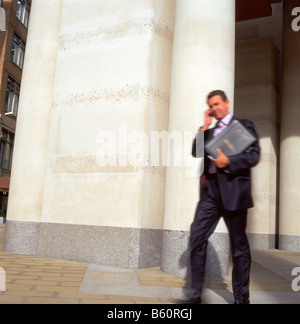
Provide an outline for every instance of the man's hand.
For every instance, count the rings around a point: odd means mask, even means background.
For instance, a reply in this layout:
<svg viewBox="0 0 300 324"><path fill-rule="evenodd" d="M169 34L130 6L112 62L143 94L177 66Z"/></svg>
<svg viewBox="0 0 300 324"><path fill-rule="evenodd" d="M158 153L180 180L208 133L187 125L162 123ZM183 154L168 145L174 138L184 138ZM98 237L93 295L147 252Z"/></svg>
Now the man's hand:
<svg viewBox="0 0 300 324"><path fill-rule="evenodd" d="M222 169L223 169L229 166L230 165L230 161L228 157L225 155L221 149L217 149L217 151L219 155L214 161L215 164L217 168Z"/></svg>
<svg viewBox="0 0 300 324"><path fill-rule="evenodd" d="M200 128L200 131L206 131L209 127L211 124L213 120L212 118L213 116L211 114L211 109L209 109L205 111L204 121L204 125Z"/></svg>

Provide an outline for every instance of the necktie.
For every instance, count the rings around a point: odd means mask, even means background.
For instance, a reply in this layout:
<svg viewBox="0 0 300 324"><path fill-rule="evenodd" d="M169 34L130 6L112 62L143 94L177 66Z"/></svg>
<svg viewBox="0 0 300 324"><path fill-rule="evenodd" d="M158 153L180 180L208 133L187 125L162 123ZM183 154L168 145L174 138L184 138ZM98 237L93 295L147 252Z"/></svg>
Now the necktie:
<svg viewBox="0 0 300 324"><path fill-rule="evenodd" d="M213 136L215 137L221 133L227 126L227 124L222 121L219 121L216 125L215 129L214 134Z"/></svg>
<svg viewBox="0 0 300 324"><path fill-rule="evenodd" d="M222 121L220 121L216 124L215 129L213 136L215 137L221 133L227 126L227 124ZM215 174L217 171L217 169L212 160L209 164L209 173L211 174Z"/></svg>

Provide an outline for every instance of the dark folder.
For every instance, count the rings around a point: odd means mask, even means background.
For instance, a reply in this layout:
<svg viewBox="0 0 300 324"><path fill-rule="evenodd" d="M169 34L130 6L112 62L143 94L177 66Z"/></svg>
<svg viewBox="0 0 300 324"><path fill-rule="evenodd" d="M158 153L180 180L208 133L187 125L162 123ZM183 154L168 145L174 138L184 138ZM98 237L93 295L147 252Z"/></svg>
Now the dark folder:
<svg viewBox="0 0 300 324"><path fill-rule="evenodd" d="M206 144L205 147L206 152L214 158L215 158L219 155L216 149L222 149L223 153L227 156L231 156L242 153L254 143L257 140L239 121L235 120L230 123L226 129L222 131L219 135L215 137Z"/></svg>

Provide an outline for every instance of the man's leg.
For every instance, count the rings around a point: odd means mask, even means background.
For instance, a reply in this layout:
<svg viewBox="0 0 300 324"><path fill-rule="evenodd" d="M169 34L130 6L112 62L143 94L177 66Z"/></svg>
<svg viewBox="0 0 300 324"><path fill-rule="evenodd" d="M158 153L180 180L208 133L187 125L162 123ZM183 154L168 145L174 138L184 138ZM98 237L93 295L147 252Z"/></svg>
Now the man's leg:
<svg viewBox="0 0 300 324"><path fill-rule="evenodd" d="M249 298L250 273L251 263L251 257L250 248L246 233L247 219L247 210L240 210L242 211L230 212L226 212L224 218L229 231L230 237L231 249L233 266L232 279L232 283L233 291L236 302L245 301Z"/></svg>
<svg viewBox="0 0 300 324"><path fill-rule="evenodd" d="M220 212L219 208L214 200L207 193L203 193L204 196L199 203L197 207L194 221L191 226L190 246L191 248L191 266L192 286L195 290L195 294L201 295L203 289L205 276L206 260L208 240L215 230L219 221L220 217Z"/></svg>

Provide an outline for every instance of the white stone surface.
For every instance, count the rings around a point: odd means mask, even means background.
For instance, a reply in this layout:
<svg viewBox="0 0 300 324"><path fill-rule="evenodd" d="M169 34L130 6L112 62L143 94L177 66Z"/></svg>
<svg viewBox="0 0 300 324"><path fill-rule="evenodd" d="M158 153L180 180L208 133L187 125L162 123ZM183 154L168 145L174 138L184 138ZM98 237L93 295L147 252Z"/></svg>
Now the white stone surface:
<svg viewBox="0 0 300 324"><path fill-rule="evenodd" d="M14 154L10 187L10 197L8 207L8 219L13 220L20 221L24 220L29 221L39 222L41 219L47 161L48 145L50 126L51 111L53 104L53 92L57 51L59 39L59 30L62 5L62 0L55 0L50 2L42 0L37 0L32 3L30 25L29 27L30 31L27 39L25 60L19 106L17 127L14 148Z"/></svg>
<svg viewBox="0 0 300 324"><path fill-rule="evenodd" d="M206 101L207 96L210 91L218 89L224 90L232 102L233 108L234 92L235 50L235 1L205 0L201 1L193 0L188 1L178 0L176 4L176 19L173 52L169 131L177 130L181 132L188 131L197 131L203 122L204 111L208 108ZM194 170L195 176L200 168L201 161L195 159L189 168L185 167L180 168L172 167L167 168L166 181L165 210L164 219L164 229L175 230L189 230L199 198L199 176L190 177L188 171ZM225 225L221 224L217 231L226 231Z"/></svg>
<svg viewBox="0 0 300 324"><path fill-rule="evenodd" d="M298 175L300 154L300 133L299 122L300 118L299 105L299 98L300 92L299 88L300 68L299 58L300 52L300 48L299 33L293 31L291 27L291 13L293 8L299 6L299 2L293 0L283 3L283 68L282 75L283 79L282 96L281 133L281 150L280 173L279 228L280 235L293 235L300 236L300 224L299 220L300 206L300 179Z"/></svg>
<svg viewBox="0 0 300 324"><path fill-rule="evenodd" d="M54 6L36 1L32 8L31 18L20 104L8 219L13 220L124 227L162 228L164 203L165 170L162 166L152 167L149 163L141 164L141 158L148 162L149 156L147 145L153 131L168 131L169 99L175 5L175 0L153 1L148 0L121 1L91 0L83 2L78 0L56 0ZM107 166L102 160L114 163Z"/></svg>
<svg viewBox="0 0 300 324"><path fill-rule="evenodd" d="M255 207L249 211L247 231L250 233L255 233L265 235L275 234L276 212L277 161L278 152L277 147L277 112L278 106L277 95L278 97L277 89L278 85L276 77L276 70L279 66L278 57L278 52L271 41L260 41L239 45L237 46L236 59L236 69L235 114L237 117L244 118L251 120L254 124L259 137L261 150L261 158L259 163L256 167L252 169L252 191ZM274 246L265 246L265 248L274 248Z"/></svg>

